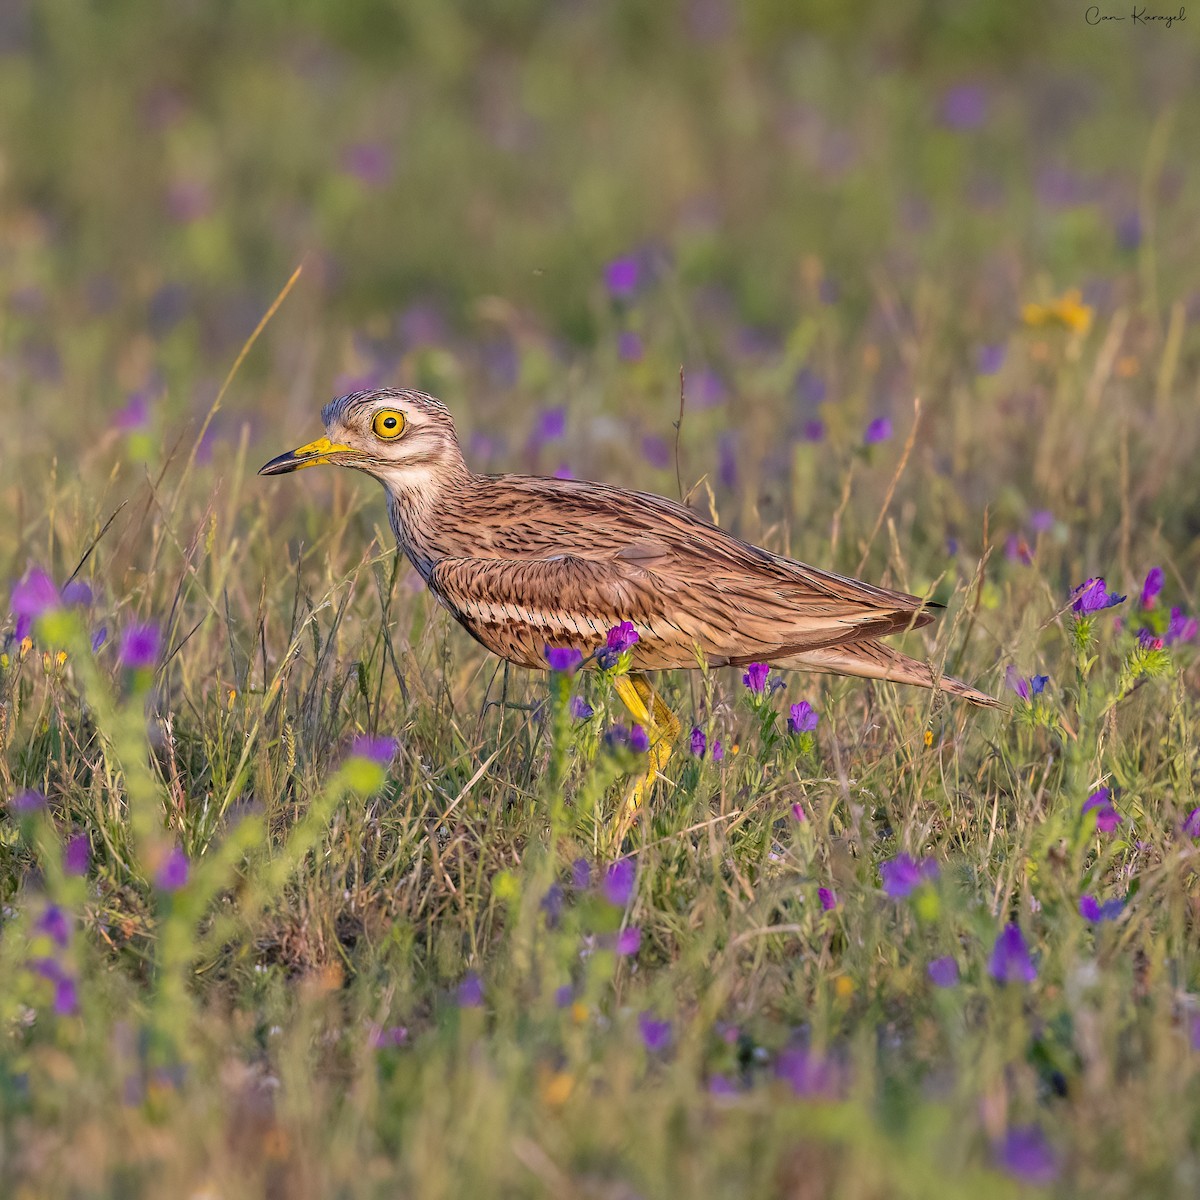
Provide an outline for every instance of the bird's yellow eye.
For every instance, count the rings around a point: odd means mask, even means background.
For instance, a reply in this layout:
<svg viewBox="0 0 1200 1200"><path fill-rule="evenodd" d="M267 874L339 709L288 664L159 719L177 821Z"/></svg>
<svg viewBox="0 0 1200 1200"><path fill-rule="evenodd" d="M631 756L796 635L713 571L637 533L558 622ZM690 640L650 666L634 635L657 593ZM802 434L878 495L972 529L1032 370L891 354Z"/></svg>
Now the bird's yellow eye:
<svg viewBox="0 0 1200 1200"><path fill-rule="evenodd" d="M384 440L393 440L399 437L404 428L404 416L396 410L384 409L375 414L372 423L372 429L376 436Z"/></svg>

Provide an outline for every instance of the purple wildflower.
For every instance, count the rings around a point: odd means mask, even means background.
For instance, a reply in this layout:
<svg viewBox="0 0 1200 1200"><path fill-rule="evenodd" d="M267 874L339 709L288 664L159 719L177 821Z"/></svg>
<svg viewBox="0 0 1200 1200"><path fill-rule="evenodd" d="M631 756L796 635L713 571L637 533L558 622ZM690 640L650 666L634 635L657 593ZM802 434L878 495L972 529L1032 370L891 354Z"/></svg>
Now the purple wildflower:
<svg viewBox="0 0 1200 1200"><path fill-rule="evenodd" d="M1090 795L1082 807L1082 812L1085 816L1088 812L1095 811L1096 815L1096 827L1098 831L1106 833L1112 832L1123 819L1111 803L1111 790L1106 787L1102 787Z"/></svg>
<svg viewBox="0 0 1200 1200"><path fill-rule="evenodd" d="M802 823L807 822L807 816L802 805L798 802L794 802L791 807L791 812L792 816L797 822Z"/></svg>
<svg viewBox="0 0 1200 1200"><path fill-rule="evenodd" d="M955 986L959 979L959 972L957 962L951 954L932 960L927 967L927 973L930 979L937 987L946 988Z"/></svg>
<svg viewBox="0 0 1200 1200"><path fill-rule="evenodd" d="M888 440L892 437L893 429L891 420L886 417L879 417L872 420L867 426L863 436L864 445L870 445L880 443Z"/></svg>
<svg viewBox="0 0 1200 1200"><path fill-rule="evenodd" d="M603 894L608 902L617 907L625 907L632 895L636 876L636 866L632 859L626 858L611 864L606 870L602 885Z"/></svg>
<svg viewBox="0 0 1200 1200"><path fill-rule="evenodd" d="M630 731L626 726L617 722L604 732L603 738L605 746L613 750L629 747Z"/></svg>
<svg viewBox="0 0 1200 1200"><path fill-rule="evenodd" d="M409 348L441 344L446 341L448 334L446 319L438 306L428 301L418 301L406 307L397 319L397 332L405 345Z"/></svg>
<svg viewBox="0 0 1200 1200"><path fill-rule="evenodd" d="M957 132L968 132L979 128L986 122L988 113L988 95L985 89L977 84L964 83L951 87L943 94L941 102L941 120L946 127Z"/></svg>
<svg viewBox="0 0 1200 1200"><path fill-rule="evenodd" d="M710 1076L706 1087L710 1095L724 1097L737 1095L739 1090L736 1084L724 1074L717 1073Z"/></svg>
<svg viewBox="0 0 1200 1200"><path fill-rule="evenodd" d="M67 583L62 590L61 597L63 603L68 605L86 607L91 605L93 598L92 588L84 581L76 579Z"/></svg>
<svg viewBox="0 0 1200 1200"><path fill-rule="evenodd" d="M384 768L390 767L398 748L398 741L393 737L367 734L355 736L351 746L351 754L371 761Z"/></svg>
<svg viewBox="0 0 1200 1200"><path fill-rule="evenodd" d="M550 886L542 898L539 907L546 914L548 928L557 928L562 913L564 894L562 886L559 882L555 881Z"/></svg>
<svg viewBox="0 0 1200 1200"><path fill-rule="evenodd" d="M1125 901L1121 897L1102 902L1091 896L1081 895L1078 906L1080 915L1089 922L1098 923L1116 919L1125 908Z"/></svg>
<svg viewBox="0 0 1200 1200"><path fill-rule="evenodd" d="M13 588L11 599L11 609L15 618L15 635L19 640L28 635L34 621L46 612L58 606L60 599L59 593L51 577L39 567L31 567L24 576Z"/></svg>
<svg viewBox="0 0 1200 1200"><path fill-rule="evenodd" d="M727 395L727 389L722 377L709 368L703 368L694 374L686 376L689 385L687 392L688 398L696 408L703 409L714 407L723 402Z"/></svg>
<svg viewBox="0 0 1200 1200"><path fill-rule="evenodd" d="M1123 215L1116 223L1115 230L1116 242L1122 250L1131 251L1136 250L1141 244L1143 231L1140 216L1135 210Z"/></svg>
<svg viewBox="0 0 1200 1200"><path fill-rule="evenodd" d="M1143 649L1152 650L1160 650L1164 648L1165 644L1164 639L1156 634L1154 631L1146 627L1143 627L1138 630L1137 636L1139 644Z"/></svg>
<svg viewBox="0 0 1200 1200"><path fill-rule="evenodd" d="M1054 528L1055 516L1050 510L1038 509L1031 513L1028 521L1030 529L1036 532L1047 532Z"/></svg>
<svg viewBox="0 0 1200 1200"><path fill-rule="evenodd" d="M629 299L637 289L640 275L640 267L636 258L627 256L615 259L606 266L604 275L606 287L611 297L619 299Z"/></svg>
<svg viewBox="0 0 1200 1200"><path fill-rule="evenodd" d="M1015 666L1011 665L1006 670L1006 685L1022 699L1028 701L1034 696L1042 693L1048 681L1049 677L1045 675L1036 675L1028 679L1019 675L1016 670Z"/></svg>
<svg viewBox="0 0 1200 1200"><path fill-rule="evenodd" d="M643 357L644 351L642 339L637 333L630 331L623 331L618 335L617 348L618 357L625 362L637 362Z"/></svg>
<svg viewBox="0 0 1200 1200"><path fill-rule="evenodd" d="M606 632L606 648L615 653L621 653L629 649L639 641L639 636L633 624L628 621L623 621Z"/></svg>
<svg viewBox="0 0 1200 1200"><path fill-rule="evenodd" d="M368 1043L372 1049L380 1049L400 1047L406 1044L408 1040L408 1028L399 1024L395 1026L387 1027L372 1026L368 1036Z"/></svg>
<svg viewBox="0 0 1200 1200"><path fill-rule="evenodd" d="M1028 680L1018 674L1014 665L1010 664L1006 671L1006 685L1022 699L1028 701L1030 697L1030 692Z"/></svg>
<svg viewBox="0 0 1200 1200"><path fill-rule="evenodd" d="M1200 806L1191 811L1181 827L1184 834L1193 838L1200 838Z"/></svg>
<svg viewBox="0 0 1200 1200"><path fill-rule="evenodd" d="M64 973L55 981L53 1006L54 1012L60 1016L72 1016L78 1012L78 1001L77 986L73 978Z"/></svg>
<svg viewBox="0 0 1200 1200"><path fill-rule="evenodd" d="M1085 583L1076 588L1072 594L1072 609L1076 614L1087 615L1122 603L1127 598L1114 592L1107 592L1104 577L1089 578Z"/></svg>
<svg viewBox="0 0 1200 1200"><path fill-rule="evenodd" d="M386 186L392 176L392 160L387 148L377 143L357 143L346 148L341 155L341 166L343 171L368 186L377 188Z"/></svg>
<svg viewBox="0 0 1200 1200"><path fill-rule="evenodd" d="M765 691L767 679L770 669L769 664L761 662L750 663L743 677L743 683L753 694L761 694Z"/></svg>
<svg viewBox="0 0 1200 1200"><path fill-rule="evenodd" d="M140 669L152 667L157 659L161 644L161 631L157 625L150 623L132 625L123 632L120 646L119 657L122 666L132 669Z"/></svg>
<svg viewBox="0 0 1200 1200"><path fill-rule="evenodd" d="M806 421L803 427L802 434L805 441L816 443L824 440L826 429L824 422L818 419Z"/></svg>
<svg viewBox="0 0 1200 1200"><path fill-rule="evenodd" d="M989 972L999 983L1032 983L1036 978L1036 971L1023 935L1018 925L1010 923L998 934L989 962Z"/></svg>
<svg viewBox="0 0 1200 1200"><path fill-rule="evenodd" d="M38 931L47 935L60 947L64 948L69 944L71 928L69 917L59 905L51 904L46 909L37 923L36 927Z"/></svg>
<svg viewBox="0 0 1200 1200"><path fill-rule="evenodd" d="M640 949L641 941L641 929L637 926L630 926L620 931L615 942L615 951L618 956L627 957L636 955Z"/></svg>
<svg viewBox="0 0 1200 1200"><path fill-rule="evenodd" d="M544 648L544 654L551 670L571 674L577 669L582 661L583 656L580 650L572 647L552 647L547 644Z"/></svg>
<svg viewBox="0 0 1200 1200"><path fill-rule="evenodd" d="M652 1013L645 1011L639 1014L638 1020L639 1030L643 1044L648 1052L654 1053L661 1052L667 1048L671 1040L672 1029L670 1021L656 1019Z"/></svg>
<svg viewBox="0 0 1200 1200"><path fill-rule="evenodd" d="M212 211L213 199L209 188L203 181L196 179L177 179L168 185L165 197L165 207L170 218L180 224L189 224L202 219Z"/></svg>
<svg viewBox="0 0 1200 1200"><path fill-rule="evenodd" d="M719 739L714 739L711 748L711 757L714 762L722 761L724 757L724 749Z"/></svg>
<svg viewBox="0 0 1200 1200"><path fill-rule="evenodd" d="M130 395L126 406L115 413L112 420L113 427L120 432L130 433L139 431L148 427L150 423L150 393L144 389Z"/></svg>
<svg viewBox="0 0 1200 1200"><path fill-rule="evenodd" d="M717 444L718 464L718 479L722 487L732 490L737 487L739 475L738 468L737 439L736 435L730 431L724 431L719 435Z"/></svg>
<svg viewBox="0 0 1200 1200"><path fill-rule="evenodd" d="M1180 607L1172 607L1167 629L1164 638L1166 644L1170 645L1177 641L1190 641L1196 637L1200 624L1195 617L1187 617Z"/></svg>
<svg viewBox="0 0 1200 1200"><path fill-rule="evenodd" d="M104 645L107 640L107 630L106 626L100 626L93 635L91 641L91 649L94 654Z"/></svg>
<svg viewBox="0 0 1200 1200"><path fill-rule="evenodd" d="M566 418L565 409L558 407L544 410L540 415L534 433L534 440L538 443L555 440L564 436L566 425Z"/></svg>
<svg viewBox="0 0 1200 1200"><path fill-rule="evenodd" d="M581 890L589 888L591 880L591 867L586 858L580 857L573 861L571 869L572 883L575 888Z"/></svg>
<svg viewBox="0 0 1200 1200"><path fill-rule="evenodd" d="M998 344L981 345L976 354L976 371L979 376L990 376L999 372L1004 363L1006 355L1006 349L1004 345Z"/></svg>
<svg viewBox="0 0 1200 1200"><path fill-rule="evenodd" d="M1024 1182L1037 1185L1049 1185L1058 1175L1058 1159L1039 1127L1035 1125L1011 1127L994 1149L995 1162L1003 1171Z"/></svg>
<svg viewBox="0 0 1200 1200"><path fill-rule="evenodd" d="M156 885L165 892L176 892L186 885L188 881L190 867L188 859L181 849L177 847L172 849L159 866L155 878Z"/></svg>
<svg viewBox="0 0 1200 1200"><path fill-rule="evenodd" d="M54 982L61 978L65 972L56 958L42 957L29 960L27 965L30 970L49 981Z"/></svg>
<svg viewBox="0 0 1200 1200"><path fill-rule="evenodd" d="M837 907L838 901L836 894L832 889L825 887L818 887L818 898L822 908L825 911L830 911Z"/></svg>
<svg viewBox="0 0 1200 1200"><path fill-rule="evenodd" d="M838 1072L834 1063L804 1047L793 1047L782 1052L776 1062L776 1076L787 1083L798 1097L830 1097L836 1094L838 1086Z"/></svg>
<svg viewBox="0 0 1200 1200"><path fill-rule="evenodd" d="M1023 535L1015 533L1009 535L1006 540L1005 551L1007 559L1012 562L1019 562L1025 565L1031 565L1033 561L1033 552Z"/></svg>
<svg viewBox="0 0 1200 1200"><path fill-rule="evenodd" d="M554 996L555 1006L560 1009L568 1007L574 1000L574 988L570 983L559 986L555 991Z"/></svg>
<svg viewBox="0 0 1200 1200"><path fill-rule="evenodd" d="M691 752L694 756L702 758L705 754L707 747L707 739L703 730L698 727L694 727L691 733L690 742L690 748Z"/></svg>
<svg viewBox="0 0 1200 1200"><path fill-rule="evenodd" d="M478 974L474 972L469 972L458 985L456 996L458 1008L475 1008L482 1007L484 1002L484 995L482 982Z"/></svg>
<svg viewBox="0 0 1200 1200"><path fill-rule="evenodd" d="M569 712L573 719L582 721L591 718L594 713L594 709L581 696L572 696L569 705Z"/></svg>
<svg viewBox="0 0 1200 1200"><path fill-rule="evenodd" d="M879 866L884 891L890 897L897 900L908 898L922 882L936 878L938 873L937 864L932 860L917 861L904 852Z"/></svg>
<svg viewBox="0 0 1200 1200"><path fill-rule="evenodd" d="M819 714L808 701L801 701L790 706L790 714L788 718L788 733L795 735L810 732L816 729L819 721Z"/></svg>
<svg viewBox="0 0 1200 1200"><path fill-rule="evenodd" d="M34 789L27 789L15 794L10 801L10 807L13 812L19 815L26 815L42 809L46 803L46 797Z"/></svg>
<svg viewBox="0 0 1200 1200"><path fill-rule="evenodd" d="M814 406L820 403L827 397L827 386L825 380L819 375L806 367L798 372L795 378L793 388L795 396L803 403L810 406Z"/></svg>
<svg viewBox="0 0 1200 1200"><path fill-rule="evenodd" d="M671 462L671 450L667 442L662 438L656 435L648 435L642 439L642 454L648 464L657 469L662 470L667 469Z"/></svg>
<svg viewBox="0 0 1200 1200"><path fill-rule="evenodd" d="M632 725L629 735L629 748L636 753L646 753L649 749L649 739L647 731L639 724Z"/></svg>
<svg viewBox="0 0 1200 1200"><path fill-rule="evenodd" d="M90 863L90 842L87 834L81 833L71 838L66 845L63 857L63 871L69 875L81 876L87 873Z"/></svg>
<svg viewBox="0 0 1200 1200"><path fill-rule="evenodd" d="M1087 202L1094 189L1090 181L1070 170L1057 164L1050 164L1040 171L1036 180L1035 187L1040 202L1049 207L1064 208L1082 204Z"/></svg>
<svg viewBox="0 0 1200 1200"><path fill-rule="evenodd" d="M1155 566L1148 572L1143 585L1140 598L1140 604L1143 609L1149 609L1155 607L1156 599L1164 585L1164 573L1160 567Z"/></svg>

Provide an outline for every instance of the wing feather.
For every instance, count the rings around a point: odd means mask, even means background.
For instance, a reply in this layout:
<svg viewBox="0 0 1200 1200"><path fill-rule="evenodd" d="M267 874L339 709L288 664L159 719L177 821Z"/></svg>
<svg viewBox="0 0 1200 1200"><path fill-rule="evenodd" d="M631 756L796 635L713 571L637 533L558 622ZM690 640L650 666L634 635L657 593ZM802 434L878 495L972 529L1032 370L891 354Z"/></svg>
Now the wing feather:
<svg viewBox="0 0 1200 1200"><path fill-rule="evenodd" d="M429 580L430 590L477 639L503 657L526 666L544 666L543 646L574 646L587 655L596 649L608 627L631 620L640 635L634 650L634 666L640 669L695 666L698 649L713 666L780 658L803 651L881 635L921 623L919 609L888 607L815 589L806 578L767 562L756 572L728 568L706 573L693 556L682 562L677 551L653 549L597 557L564 553L545 558L445 557L433 566Z"/></svg>

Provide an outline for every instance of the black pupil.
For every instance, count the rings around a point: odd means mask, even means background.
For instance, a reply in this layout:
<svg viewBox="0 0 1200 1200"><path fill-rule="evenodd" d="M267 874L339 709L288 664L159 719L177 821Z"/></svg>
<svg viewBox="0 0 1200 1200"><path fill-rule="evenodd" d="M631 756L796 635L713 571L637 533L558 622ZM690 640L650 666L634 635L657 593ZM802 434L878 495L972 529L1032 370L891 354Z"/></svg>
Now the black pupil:
<svg viewBox="0 0 1200 1200"><path fill-rule="evenodd" d="M383 426L390 431L396 427L396 418L392 417L388 417L384 419Z"/></svg>

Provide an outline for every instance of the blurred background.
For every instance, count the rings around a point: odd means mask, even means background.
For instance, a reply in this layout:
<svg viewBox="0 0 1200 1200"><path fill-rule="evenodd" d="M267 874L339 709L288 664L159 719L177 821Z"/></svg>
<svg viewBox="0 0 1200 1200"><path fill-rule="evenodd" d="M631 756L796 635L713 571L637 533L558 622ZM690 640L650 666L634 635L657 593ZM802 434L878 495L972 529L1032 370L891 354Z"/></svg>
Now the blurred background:
<svg viewBox="0 0 1200 1200"><path fill-rule="evenodd" d="M141 460L160 469L190 445L239 349L297 264L303 276L239 374L199 451L200 464L228 465L244 432L257 459L309 438L330 395L373 384L420 385L450 402L477 469L563 471L674 492L680 367L688 383L680 478L685 489L707 476L725 521L745 520L743 502L771 517L800 516L867 442L903 442L917 393L923 400L919 537L970 537L977 552L984 505L1003 534L1032 539L1031 518L1111 550L1116 491L1092 485L1122 442L1135 510L1173 540L1193 538L1200 525L1191 497L1168 487L1198 450L1194 414L1197 222L1196 20L1171 25L1089 24L1082 4L787 3L782 0L633 2L385 0L84 5L70 0L7 0L0 10L0 279L4 457L103 476ZM1093 355L1079 364L1082 337L1022 321L1023 306L1050 301L1078 288ZM8 470L0 501L18 523L0 534L3 558L17 556L24 504ZM1114 416L1113 395L1139 392L1137 419ZM854 486L882 494L896 456Z"/></svg>

